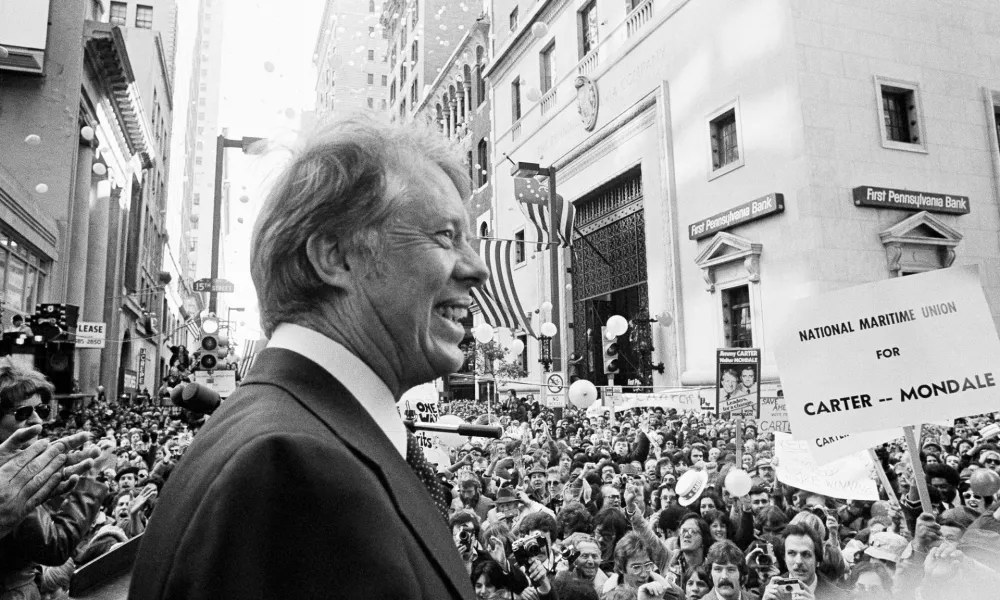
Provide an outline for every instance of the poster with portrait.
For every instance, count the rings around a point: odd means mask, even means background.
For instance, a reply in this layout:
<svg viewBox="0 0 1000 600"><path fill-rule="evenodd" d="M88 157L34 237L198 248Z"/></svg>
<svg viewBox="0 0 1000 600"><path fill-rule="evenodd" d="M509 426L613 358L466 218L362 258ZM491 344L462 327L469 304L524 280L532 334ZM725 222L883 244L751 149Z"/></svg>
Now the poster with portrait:
<svg viewBox="0 0 1000 600"><path fill-rule="evenodd" d="M719 348L717 352L716 370L717 378L716 392L717 416L726 420L737 416L757 419L758 410L760 363L760 348Z"/></svg>

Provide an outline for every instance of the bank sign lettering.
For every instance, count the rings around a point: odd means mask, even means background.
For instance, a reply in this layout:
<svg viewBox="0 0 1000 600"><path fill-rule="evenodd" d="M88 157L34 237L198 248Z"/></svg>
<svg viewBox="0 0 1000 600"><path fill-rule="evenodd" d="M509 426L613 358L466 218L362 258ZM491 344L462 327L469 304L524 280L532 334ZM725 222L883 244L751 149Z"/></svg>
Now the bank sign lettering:
<svg viewBox="0 0 1000 600"><path fill-rule="evenodd" d="M853 188L854 203L858 206L864 206L945 213L950 214L967 214L971 212L969 198L965 196L874 187L866 186Z"/></svg>
<svg viewBox="0 0 1000 600"><path fill-rule="evenodd" d="M717 214L689 225L689 239L696 240L709 236L719 231L731 228L735 226L769 216L784 211L784 201L783 194L773 193L768 195L745 203L726 211Z"/></svg>

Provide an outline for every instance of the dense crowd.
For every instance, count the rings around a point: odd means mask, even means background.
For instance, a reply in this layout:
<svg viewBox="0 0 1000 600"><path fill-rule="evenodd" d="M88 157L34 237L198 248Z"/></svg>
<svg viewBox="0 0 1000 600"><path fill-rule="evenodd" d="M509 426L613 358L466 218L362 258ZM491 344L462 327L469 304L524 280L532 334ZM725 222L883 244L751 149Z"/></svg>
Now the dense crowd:
<svg viewBox="0 0 1000 600"><path fill-rule="evenodd" d="M995 442L995 415L956 420L954 427L925 427L920 460L935 512L922 513L909 457L901 441L884 445L875 451L893 490L876 503L834 498L788 486L776 479L772 435L758 432L752 421L737 432L735 423L708 415L649 409L592 417L570 406L557 421L549 408L511 394L491 404L469 400L443 405L441 410L470 422L501 424L501 439L474 438L448 449L450 464L438 464L439 476L453 492L448 524L479 599L629 599L822 600L854 597L899 600L984 597L983 590L1000 589L1000 504L995 497L976 494L976 470L1000 472L1000 449ZM39 375L3 360L0 366L0 468L7 469L47 438L65 457L60 477L40 503L16 518L0 511L0 599L66 597L73 571L143 532L154 512L160 490L206 417L144 400L136 404L108 400L101 394L84 409L49 414L51 386ZM724 482L736 467L752 474L752 488L742 497L731 496ZM694 486L677 486L680 477L692 470Z"/></svg>
<svg viewBox="0 0 1000 600"><path fill-rule="evenodd" d="M919 461L927 482L933 513L923 512L905 443L901 440L875 449L892 490L876 502L834 498L789 486L776 479L773 435L759 432L752 422L737 433L735 423L706 414L677 414L675 410L637 409L618 414L614 420L568 408L557 422L549 409L511 394L490 405L492 418L485 417L486 402L462 401L443 408L470 421L499 421L505 433L502 439L475 438L449 450L452 464L438 468L453 493L449 524L479 599L536 598L791 600L862 598L902 600L988 597L1000 584L1000 504L995 496L978 495L1000 471L1000 448L996 443L995 415L956 420L953 427L925 426ZM732 497L725 484L728 474L739 467L752 475L752 487L743 497ZM679 477L694 470L693 485L678 486Z"/></svg>
<svg viewBox="0 0 1000 600"><path fill-rule="evenodd" d="M0 443L0 467L11 470L11 475L0 477L0 499L7 500L14 488L12 467L30 471L25 461L35 448L59 449L64 465L76 465L48 475L59 480L60 487L35 508L31 502L19 517L0 521L0 599L68 598L70 578L75 570L142 533L157 504L158 493L206 417L154 402L141 393L134 401L108 400L101 391L84 407L54 410L53 387L38 373L24 368L0 358Z"/></svg>

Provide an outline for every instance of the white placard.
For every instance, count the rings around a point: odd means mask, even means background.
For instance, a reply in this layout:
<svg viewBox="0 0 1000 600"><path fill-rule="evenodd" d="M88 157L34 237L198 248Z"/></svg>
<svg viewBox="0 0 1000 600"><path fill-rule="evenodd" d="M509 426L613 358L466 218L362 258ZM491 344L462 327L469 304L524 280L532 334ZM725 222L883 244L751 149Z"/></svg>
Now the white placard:
<svg viewBox="0 0 1000 600"><path fill-rule="evenodd" d="M193 374L195 382L204 385L217 392L222 398L226 398L236 390L236 381L235 376L236 372L232 370L215 370L210 374L204 371L197 371Z"/></svg>
<svg viewBox="0 0 1000 600"><path fill-rule="evenodd" d="M791 435L776 431L774 453L776 461L775 474L778 480L791 486L836 498L845 499L877 501L879 497L876 483L870 476L872 464L868 452L861 452L844 457L825 465L820 465L813 459L807 442L794 440Z"/></svg>
<svg viewBox="0 0 1000 600"><path fill-rule="evenodd" d="M792 304L785 313L776 338L775 352L793 435L802 440L893 428L995 411L1000 402L1000 342L974 265L885 280L804 299Z"/></svg>
<svg viewBox="0 0 1000 600"><path fill-rule="evenodd" d="M94 322L78 321L76 335L76 348L105 348L106 338L106 323L102 322Z"/></svg>

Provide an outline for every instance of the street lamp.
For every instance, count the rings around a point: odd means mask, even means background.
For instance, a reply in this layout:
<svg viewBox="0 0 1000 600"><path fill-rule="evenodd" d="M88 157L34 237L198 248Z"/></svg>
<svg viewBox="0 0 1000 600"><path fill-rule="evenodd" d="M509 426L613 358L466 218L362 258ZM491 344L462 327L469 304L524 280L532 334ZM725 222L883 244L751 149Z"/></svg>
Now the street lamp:
<svg viewBox="0 0 1000 600"><path fill-rule="evenodd" d="M264 138L254 137L244 137L240 139L230 139L225 137L225 129L217 138L214 197L213 213L211 275L214 290L214 282L219 276L219 262L221 227L222 199L222 189L224 165L224 153L227 148L241 148L244 154L250 154L255 153L254 145L264 140ZM213 313L217 312L218 292L210 292L209 311Z"/></svg>
<svg viewBox="0 0 1000 600"><path fill-rule="evenodd" d="M233 311L242 312L246 311L244 307L227 307L227 328L232 329L231 324L231 312Z"/></svg>

